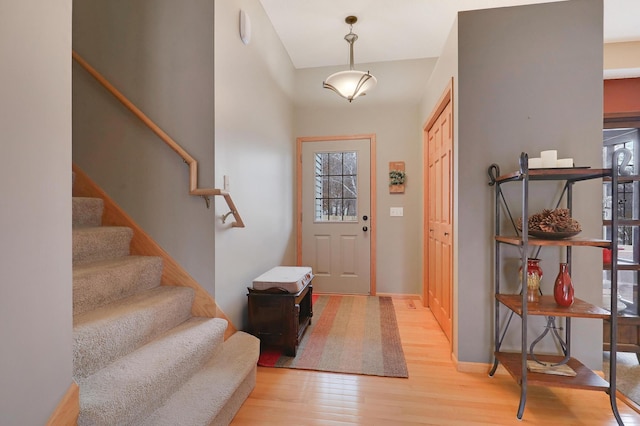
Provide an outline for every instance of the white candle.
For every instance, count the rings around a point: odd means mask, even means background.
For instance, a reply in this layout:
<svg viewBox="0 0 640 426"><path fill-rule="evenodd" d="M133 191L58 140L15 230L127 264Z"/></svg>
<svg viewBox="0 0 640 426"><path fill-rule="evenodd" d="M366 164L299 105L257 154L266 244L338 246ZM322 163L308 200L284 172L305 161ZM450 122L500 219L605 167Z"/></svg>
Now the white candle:
<svg viewBox="0 0 640 426"><path fill-rule="evenodd" d="M542 159L538 157L539 158L529 158L528 161L528 167L529 169L542 168Z"/></svg>
<svg viewBox="0 0 640 426"><path fill-rule="evenodd" d="M574 165L573 158L565 158L561 159L557 159L557 167L574 167Z"/></svg>
<svg viewBox="0 0 640 426"><path fill-rule="evenodd" d="M547 150L545 151L541 151L541 155L542 165L543 168L553 168L557 166L557 151L555 150Z"/></svg>

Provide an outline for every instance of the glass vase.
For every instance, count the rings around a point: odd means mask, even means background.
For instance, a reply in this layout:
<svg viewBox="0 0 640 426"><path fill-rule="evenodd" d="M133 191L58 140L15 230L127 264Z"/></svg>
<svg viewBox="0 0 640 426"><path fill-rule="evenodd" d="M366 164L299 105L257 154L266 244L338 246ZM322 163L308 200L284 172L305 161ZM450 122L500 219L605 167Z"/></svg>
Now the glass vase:
<svg viewBox="0 0 640 426"><path fill-rule="evenodd" d="M568 307L572 305L574 301L574 289L571 278L568 271L568 263L560 263L560 268L554 284L554 299L559 306Z"/></svg>
<svg viewBox="0 0 640 426"><path fill-rule="evenodd" d="M523 291L527 292L527 302L538 302L540 297L540 286L543 273L539 263L541 259L533 258L528 258L527 263L527 281L526 290L523 287ZM522 267L520 267L520 276L522 279Z"/></svg>

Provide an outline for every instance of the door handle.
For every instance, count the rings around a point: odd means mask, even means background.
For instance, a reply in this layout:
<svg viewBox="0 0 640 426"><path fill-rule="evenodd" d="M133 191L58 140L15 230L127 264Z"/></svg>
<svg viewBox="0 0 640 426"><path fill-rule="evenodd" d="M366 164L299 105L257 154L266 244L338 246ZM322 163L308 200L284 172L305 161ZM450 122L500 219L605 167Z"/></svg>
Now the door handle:
<svg viewBox="0 0 640 426"><path fill-rule="evenodd" d="M363 226L362 230L365 232L369 231L368 230L368 227L367 226Z"/></svg>

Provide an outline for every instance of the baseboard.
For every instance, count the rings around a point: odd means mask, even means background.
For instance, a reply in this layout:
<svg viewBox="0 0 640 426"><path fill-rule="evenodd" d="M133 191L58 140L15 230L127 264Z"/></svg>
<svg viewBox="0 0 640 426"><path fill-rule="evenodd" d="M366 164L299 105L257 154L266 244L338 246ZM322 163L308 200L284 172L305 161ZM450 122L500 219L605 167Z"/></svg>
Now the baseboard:
<svg viewBox="0 0 640 426"><path fill-rule="evenodd" d="M420 296L416 294L405 294L385 293L377 293L376 296L385 296L400 299L417 299L421 300Z"/></svg>
<svg viewBox="0 0 640 426"><path fill-rule="evenodd" d="M80 409L79 402L79 387L74 381L72 383L59 404L52 414L45 426L69 426L77 424Z"/></svg>

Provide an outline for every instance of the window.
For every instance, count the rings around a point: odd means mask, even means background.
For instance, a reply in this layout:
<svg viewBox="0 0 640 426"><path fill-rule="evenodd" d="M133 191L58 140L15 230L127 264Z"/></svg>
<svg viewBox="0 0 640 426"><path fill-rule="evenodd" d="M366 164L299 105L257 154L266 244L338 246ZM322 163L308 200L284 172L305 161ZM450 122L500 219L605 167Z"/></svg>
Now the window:
<svg viewBox="0 0 640 426"><path fill-rule="evenodd" d="M357 152L327 152L327 153L315 153L315 222L350 222L357 221Z"/></svg>
<svg viewBox="0 0 640 426"><path fill-rule="evenodd" d="M618 227L618 262L620 269L618 276L618 309L621 314L638 315L638 269L635 265L640 264L640 226L626 224ZM618 193L618 206L612 206L612 186L610 182L605 182L603 186L603 220L611 220L613 214L617 214L618 218L628 220L640 220L640 182L634 180L632 181L619 183L616 189ZM603 165L606 169L612 166L612 154L617 150L623 147L632 153L631 159L626 168L628 174L636 175L640 172L637 162L640 151L639 135L640 129L636 128L612 128L603 130ZM611 271L605 269L603 279L603 298L604 306L609 305ZM604 226L604 238L611 239L610 227ZM605 264L607 259L605 250Z"/></svg>

